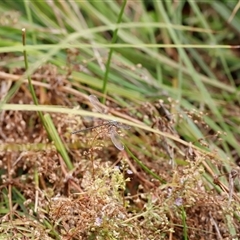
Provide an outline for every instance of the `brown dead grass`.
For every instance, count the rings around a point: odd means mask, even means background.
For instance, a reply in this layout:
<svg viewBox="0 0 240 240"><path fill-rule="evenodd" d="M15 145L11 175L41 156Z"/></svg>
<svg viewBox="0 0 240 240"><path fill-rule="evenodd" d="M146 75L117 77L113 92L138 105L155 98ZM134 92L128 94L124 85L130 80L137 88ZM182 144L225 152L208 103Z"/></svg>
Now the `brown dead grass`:
<svg viewBox="0 0 240 240"><path fill-rule="evenodd" d="M207 173L214 176L207 162L222 170L222 164L218 159L217 154L208 155L193 149L190 142L188 147L167 140L153 134L137 130L131 129L129 135L129 145L131 149L131 142L136 135L139 140L140 148L132 148L132 152L146 166L167 182L162 184L144 171L125 151L121 152L116 149L104 134L92 146L88 144L97 133L92 132L76 135L68 134L73 130L86 127L83 119L79 116L69 116L58 114L50 114L61 138L65 144L74 166L73 170L69 171L53 144L49 142L48 137L36 112L12 111L1 111L0 139L1 147L0 157L1 171L1 199L2 209L8 209L7 213L2 210L0 232L8 239L183 239L184 220L186 223L188 239L230 239L228 216L236 230L236 234L240 234L239 222L233 213L239 213L238 197L235 193L229 206L229 187L225 187L220 178L216 177L215 183L221 193L217 191L204 179L203 174ZM60 75L55 66L47 65L37 71L32 78L40 104L59 105L72 108L76 104L86 103L82 94L75 91L67 78L70 74L70 69L68 76ZM177 124L169 113L174 106L173 102L157 102L144 104L136 109L128 113L130 117L140 121L148 121L153 127L181 138L176 129ZM9 75L2 68L1 83L4 95L24 71L18 69ZM15 96L11 99L11 103L26 104L33 103L26 83L23 83ZM196 112L186 113L198 122L202 130L206 135L211 134L211 138L218 139L220 134L210 132L202 119L202 114ZM199 141L203 146L208 147L207 143ZM173 159L178 159L178 164L173 164ZM109 101L108 106L113 106Z"/></svg>

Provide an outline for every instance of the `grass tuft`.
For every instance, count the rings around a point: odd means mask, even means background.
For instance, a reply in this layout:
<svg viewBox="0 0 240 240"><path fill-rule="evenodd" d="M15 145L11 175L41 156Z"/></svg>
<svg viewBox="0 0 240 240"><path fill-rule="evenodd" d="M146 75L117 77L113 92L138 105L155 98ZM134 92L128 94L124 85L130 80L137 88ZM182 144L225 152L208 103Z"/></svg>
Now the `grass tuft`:
<svg viewBox="0 0 240 240"><path fill-rule="evenodd" d="M0 44L0 119L0 220L0 239L177 239L238 239L240 235L239 228L239 175L240 143L239 78L239 23L238 4L233 1L212 1L208 2L190 1L104 1L28 1L20 2L2 1L0 5L0 34L2 38ZM89 94L103 99L101 114L95 111L93 104L89 99ZM129 129L121 129L107 121L115 121L132 127ZM76 134L71 133L80 129L89 129ZM106 124L95 129L101 122Z"/></svg>

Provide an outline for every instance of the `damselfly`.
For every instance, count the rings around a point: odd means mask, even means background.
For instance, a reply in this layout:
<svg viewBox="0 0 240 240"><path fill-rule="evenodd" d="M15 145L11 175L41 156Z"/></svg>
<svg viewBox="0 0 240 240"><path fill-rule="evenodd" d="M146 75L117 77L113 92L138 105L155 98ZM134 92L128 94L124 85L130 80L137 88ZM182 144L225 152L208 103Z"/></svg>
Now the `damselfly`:
<svg viewBox="0 0 240 240"><path fill-rule="evenodd" d="M130 128L130 126L120 123L116 121L112 120L105 123L101 124L97 126L90 127L72 132L72 134L77 134L77 133L85 131L94 129L100 127L106 126L108 128L108 132L110 136L111 140L115 146L117 148L122 151L123 149L124 151L124 145L121 143L119 135L117 132L118 127L119 128L128 129ZM104 109L98 99L95 95L90 95L89 98L89 100L96 110L101 113L104 113Z"/></svg>

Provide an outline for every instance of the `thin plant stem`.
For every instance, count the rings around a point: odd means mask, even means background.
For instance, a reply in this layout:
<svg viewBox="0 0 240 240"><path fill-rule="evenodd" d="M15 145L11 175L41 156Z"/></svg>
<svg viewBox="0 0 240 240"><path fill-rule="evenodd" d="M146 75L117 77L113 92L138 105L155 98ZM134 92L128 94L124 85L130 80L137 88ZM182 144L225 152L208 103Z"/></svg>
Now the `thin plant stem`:
<svg viewBox="0 0 240 240"><path fill-rule="evenodd" d="M129 149L129 147L128 149L125 145L126 150L129 154L143 170L152 176L156 179L160 181L161 183L166 184L166 181L161 178L156 174L152 171L146 166L135 156L134 155Z"/></svg>
<svg viewBox="0 0 240 240"><path fill-rule="evenodd" d="M106 65L106 69L103 81L103 85L102 90L103 94L102 103L105 103L106 99L107 88L108 76L110 69L110 65L112 57L113 52L113 48L110 48ZM121 10L118 17L117 24L119 24L121 22L124 11L127 1L128 0L124 0ZM113 37L111 43L112 44L116 43L117 40L118 26L113 33Z"/></svg>
<svg viewBox="0 0 240 240"><path fill-rule="evenodd" d="M34 88L32 84L31 78L29 74L27 76L29 87L30 92L33 99L33 101L35 105L39 105L38 102ZM23 51L25 67L26 71L28 71L28 64L27 53L25 49L25 47ZM22 40L23 46L26 46L26 31L24 27L22 30ZM45 121L43 115L41 111L38 111L38 114L46 130L47 130L45 123Z"/></svg>

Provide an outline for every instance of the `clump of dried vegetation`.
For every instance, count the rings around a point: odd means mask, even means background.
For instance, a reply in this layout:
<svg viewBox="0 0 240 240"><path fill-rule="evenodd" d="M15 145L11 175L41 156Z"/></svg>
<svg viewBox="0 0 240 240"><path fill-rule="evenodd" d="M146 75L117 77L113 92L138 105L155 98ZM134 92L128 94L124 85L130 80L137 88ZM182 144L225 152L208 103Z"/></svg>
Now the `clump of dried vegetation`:
<svg viewBox="0 0 240 240"><path fill-rule="evenodd" d="M54 145L50 141L36 112L18 111L1 111L1 184L1 198L2 208L10 209L1 217L1 234L14 239L22 238L47 239L57 238L64 239L181 239L185 232L190 239L216 239L220 236L227 239L229 235L229 224L235 224L234 228L239 230L238 216L239 212L238 197L234 192L234 181L239 173L236 171L229 174L231 181L225 184L221 181L221 176L215 176L209 166L213 166L223 173L225 170L219 161L217 152L201 150L212 148L200 138L198 144L203 148L197 148L189 142L181 141L181 137L178 132L178 127L186 123L185 114L201 126L202 130L212 139L220 141L218 133L212 133L204 122L202 113L196 111L171 114L176 103L169 101L158 101L141 105L127 113L120 110L115 110L136 122L143 121L164 133L174 136L174 140L146 131L131 129L124 136L126 144L131 149L131 143L141 146L142 150L120 151L114 147L108 139L108 134L105 129L101 130L101 135L97 132L85 132L78 135L69 134L72 130L84 127L84 119L79 116L67 115L55 113L50 115L62 140L67 148L73 164L73 169L69 170ZM65 93L67 80L62 76L58 75L53 66L47 64L32 76L38 98L42 104L53 104L71 106L67 90ZM23 84L10 102L21 104L31 103L32 99L26 84ZM47 90L38 85L41 74L48 80L45 86L49 86ZM75 95L75 101L87 103L87 98ZM211 174L215 179L214 186L208 181ZM52 79L61 79L61 84L56 86ZM113 109L110 100L108 104L109 109ZM177 123L175 114L180 118ZM10 77L16 76L15 72Z"/></svg>

